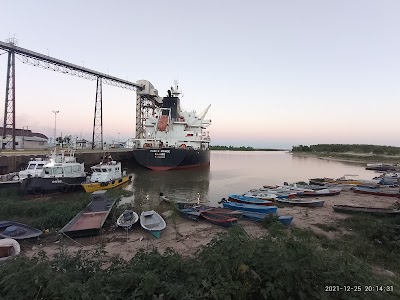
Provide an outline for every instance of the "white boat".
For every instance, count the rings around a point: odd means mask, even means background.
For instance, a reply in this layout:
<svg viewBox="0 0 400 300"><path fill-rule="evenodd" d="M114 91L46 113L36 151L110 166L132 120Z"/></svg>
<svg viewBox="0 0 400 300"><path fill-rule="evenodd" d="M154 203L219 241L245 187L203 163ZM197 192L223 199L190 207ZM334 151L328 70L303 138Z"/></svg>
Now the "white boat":
<svg viewBox="0 0 400 300"><path fill-rule="evenodd" d="M0 263L5 260L6 260L11 257L14 256L18 255L20 252L20 244L15 240L10 238L0 239Z"/></svg>
<svg viewBox="0 0 400 300"><path fill-rule="evenodd" d="M145 211L141 213L140 218L140 223L143 229L147 230L148 231L154 236L159 239L161 235L161 231L166 228L166 223L164 219L156 212L153 210L149 211Z"/></svg>
<svg viewBox="0 0 400 300"><path fill-rule="evenodd" d="M125 210L119 217L116 222L117 224L117 226L121 227L127 230L131 229L134 224L138 221L139 217L137 213L132 210Z"/></svg>
<svg viewBox="0 0 400 300"><path fill-rule="evenodd" d="M126 174L126 171L122 171L121 163L117 162L112 159L111 155L105 155L102 161L98 164L92 167L91 166L92 174L89 180L82 185L86 192L91 193L98 190L106 190L123 184L131 180L132 176Z"/></svg>
<svg viewBox="0 0 400 300"><path fill-rule="evenodd" d="M43 169L46 164L50 163L50 159L34 158L36 159L31 159L28 163L27 167L23 170L22 170L18 173L19 179L21 181L29 176L36 177L38 177L42 175Z"/></svg>
<svg viewBox="0 0 400 300"><path fill-rule="evenodd" d="M268 193L258 192L248 192L243 195L244 196L250 197L252 198L256 198L264 200L274 200L278 197L277 194Z"/></svg>
<svg viewBox="0 0 400 300"><path fill-rule="evenodd" d="M81 189L81 185L86 179L86 174L84 170L84 163L78 163L74 154L74 150L61 151L61 154L57 155L55 149L51 155L50 162L44 165L42 173L36 177L30 177L26 178L21 182L20 191L21 194L36 194L60 192L66 192Z"/></svg>

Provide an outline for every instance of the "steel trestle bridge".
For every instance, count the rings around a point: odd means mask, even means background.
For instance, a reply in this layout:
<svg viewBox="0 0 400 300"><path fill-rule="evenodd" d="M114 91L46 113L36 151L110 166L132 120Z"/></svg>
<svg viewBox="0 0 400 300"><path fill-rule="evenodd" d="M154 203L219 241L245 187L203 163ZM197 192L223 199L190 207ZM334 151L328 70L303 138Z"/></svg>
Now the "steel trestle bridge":
<svg viewBox="0 0 400 300"><path fill-rule="evenodd" d="M15 67L15 59L16 54L22 63L70 75L92 80L97 80L95 102L93 123L92 148L103 148L103 144L102 91L102 83L131 90L136 90L136 138L144 138L144 125L145 119L154 113L154 109L162 104L162 99L158 96L158 92L150 82L146 80L140 80L135 83L87 68L83 67L17 46L17 42L15 38L11 38L4 42L0 42L0 49L8 52L7 76L5 101L4 120L1 149L10 148L15 149L15 126L16 122L15 115L15 104L16 100L15 93L15 78L16 74ZM9 133L11 129L12 134Z"/></svg>

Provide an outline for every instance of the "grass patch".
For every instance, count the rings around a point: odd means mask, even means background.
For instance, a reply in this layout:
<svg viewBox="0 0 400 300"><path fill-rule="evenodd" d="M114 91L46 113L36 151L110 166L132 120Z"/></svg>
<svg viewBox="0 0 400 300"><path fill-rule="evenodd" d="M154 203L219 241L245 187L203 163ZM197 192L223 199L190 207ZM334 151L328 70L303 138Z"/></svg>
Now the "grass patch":
<svg viewBox="0 0 400 300"><path fill-rule="evenodd" d="M279 235L253 239L239 226L234 226L228 233L222 234L215 238L192 258L183 258L174 251L168 250L162 254L155 251L147 252L142 251L135 255L131 261L127 262L117 258L110 258L101 251L90 252L86 251L71 255L61 251L54 259L42 256L31 258L20 257L0 266L0 299L93 299L93 294L98 299L274 299L396 299L400 293L363 292L326 291L326 286L360 286L393 284L386 279L374 274L369 266L359 259L339 250L327 250L320 247L319 240L301 230L283 231ZM394 286L394 291L399 290L399 286Z"/></svg>
<svg viewBox="0 0 400 300"><path fill-rule="evenodd" d="M336 227L328 224L318 223L314 223L316 224L312 224L312 225L317 227L327 232L335 231L339 230Z"/></svg>
<svg viewBox="0 0 400 300"><path fill-rule="evenodd" d="M65 225L91 201L91 194L79 192L63 194L58 194L39 196L30 196L22 197L18 195L16 189L0 189L0 220L6 220L24 223L42 230L49 229L50 231L61 228ZM114 198L125 192L124 190L113 190L106 193L109 197Z"/></svg>
<svg viewBox="0 0 400 300"><path fill-rule="evenodd" d="M354 234L346 235L340 239L345 249L354 255L367 261L372 264L378 265L390 270L400 273L400 261L399 257L400 249L400 217L382 218L366 215L354 215L347 219L341 220L339 224L349 231L353 232Z"/></svg>

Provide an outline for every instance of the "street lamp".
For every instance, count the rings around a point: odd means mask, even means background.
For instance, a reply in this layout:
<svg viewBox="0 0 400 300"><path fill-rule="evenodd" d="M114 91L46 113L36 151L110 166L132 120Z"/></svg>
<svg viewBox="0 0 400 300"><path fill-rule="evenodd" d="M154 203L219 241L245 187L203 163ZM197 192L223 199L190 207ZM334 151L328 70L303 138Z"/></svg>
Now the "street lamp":
<svg viewBox="0 0 400 300"><path fill-rule="evenodd" d="M56 117L57 113L59 113L58 109L57 111L53 110L52 112L53 112L55 116L55 120L54 133L54 146L56 146Z"/></svg>
<svg viewBox="0 0 400 300"><path fill-rule="evenodd" d="M120 132L118 132L118 147L119 145L119 138Z"/></svg>

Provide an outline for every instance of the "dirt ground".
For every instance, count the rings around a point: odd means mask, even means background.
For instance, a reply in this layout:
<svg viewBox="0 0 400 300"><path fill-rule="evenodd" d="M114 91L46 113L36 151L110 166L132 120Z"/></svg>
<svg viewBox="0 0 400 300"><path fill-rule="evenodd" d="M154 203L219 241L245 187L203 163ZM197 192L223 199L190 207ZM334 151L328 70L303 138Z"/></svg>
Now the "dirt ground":
<svg viewBox="0 0 400 300"><path fill-rule="evenodd" d="M73 240L66 236L44 236L39 240L21 243L21 252L28 256L33 256L43 249L50 257L63 248L72 253L80 250L98 250L102 245L109 255L118 255L127 260L131 259L139 249L151 250L155 248L162 253L168 248L172 248L183 256L192 256L203 246L207 244L219 233L226 231L226 229L203 221L195 222L177 216L174 223L172 218L166 218L167 226L163 231L159 240L142 229L138 223L127 234L123 229L112 227L99 236L84 238L77 238ZM278 215L290 215L294 217L291 226L312 230L317 233L333 237L341 234L341 231L325 231L318 227L319 224L334 225L336 221L347 217L349 215L333 212L332 205L344 204L388 208L392 208L398 198L366 195L357 194L349 190L343 190L339 196L324 197L318 198L326 201L321 208L292 207L278 207ZM260 237L268 232L258 223L240 219L239 223L252 237Z"/></svg>

